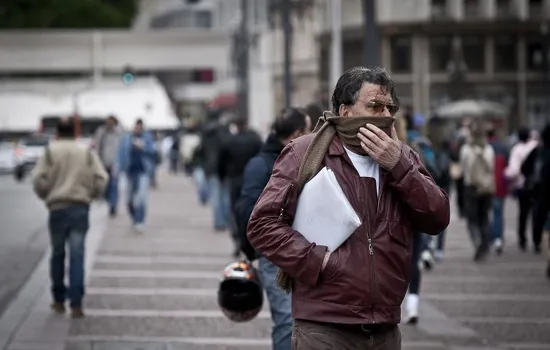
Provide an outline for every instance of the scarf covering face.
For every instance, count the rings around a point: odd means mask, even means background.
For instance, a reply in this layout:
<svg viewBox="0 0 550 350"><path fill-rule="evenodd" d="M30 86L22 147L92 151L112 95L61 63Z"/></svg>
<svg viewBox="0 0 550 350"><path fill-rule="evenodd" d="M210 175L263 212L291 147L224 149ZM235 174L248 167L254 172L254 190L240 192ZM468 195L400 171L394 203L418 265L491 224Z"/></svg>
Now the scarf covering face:
<svg viewBox="0 0 550 350"><path fill-rule="evenodd" d="M361 141L357 136L360 128L370 124L377 126L389 135L391 135L391 128L395 120L393 117L343 117L337 116L329 111L325 111L322 117L320 117L313 131L314 135L313 139L308 147L300 165L296 184L299 196L306 183L310 180L321 170L322 162L335 135L338 135L344 146L351 151L360 155L368 155L361 146ZM279 269L277 276L277 283L281 289L290 294L292 287L292 278L286 273Z"/></svg>

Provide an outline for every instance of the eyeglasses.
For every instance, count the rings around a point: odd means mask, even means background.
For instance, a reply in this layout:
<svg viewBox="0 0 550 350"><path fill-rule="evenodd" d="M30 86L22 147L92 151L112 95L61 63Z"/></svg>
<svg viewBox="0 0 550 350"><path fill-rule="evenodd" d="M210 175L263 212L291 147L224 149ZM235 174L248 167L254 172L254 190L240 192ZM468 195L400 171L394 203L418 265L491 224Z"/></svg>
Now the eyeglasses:
<svg viewBox="0 0 550 350"><path fill-rule="evenodd" d="M386 108L387 108L391 115L393 115L398 112L399 107L396 105L392 103L385 103L381 101L371 100L373 101L367 101L357 100L364 103L367 107L368 108L372 109L375 113L383 113Z"/></svg>

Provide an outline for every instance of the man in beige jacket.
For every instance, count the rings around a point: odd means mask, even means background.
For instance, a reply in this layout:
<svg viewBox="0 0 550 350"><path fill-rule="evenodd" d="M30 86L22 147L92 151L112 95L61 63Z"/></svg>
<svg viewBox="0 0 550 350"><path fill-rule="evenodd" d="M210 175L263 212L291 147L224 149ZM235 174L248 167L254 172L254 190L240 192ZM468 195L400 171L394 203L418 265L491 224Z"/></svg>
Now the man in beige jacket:
<svg viewBox="0 0 550 350"><path fill-rule="evenodd" d="M102 197L108 180L108 175L95 151L85 148L74 139L74 123L68 119L59 123L57 129L58 139L50 143L47 147L44 154L38 161L34 171L33 178L34 191L46 204L49 210L49 227L52 250L50 262L50 275L52 283L53 302L51 308L58 313L65 313L65 301L69 299L73 318L83 317L82 304L84 293L84 267L85 237L89 227L89 207L92 200ZM65 263L65 247L68 242L70 252L70 263L69 272L70 288L66 287L64 283Z"/></svg>

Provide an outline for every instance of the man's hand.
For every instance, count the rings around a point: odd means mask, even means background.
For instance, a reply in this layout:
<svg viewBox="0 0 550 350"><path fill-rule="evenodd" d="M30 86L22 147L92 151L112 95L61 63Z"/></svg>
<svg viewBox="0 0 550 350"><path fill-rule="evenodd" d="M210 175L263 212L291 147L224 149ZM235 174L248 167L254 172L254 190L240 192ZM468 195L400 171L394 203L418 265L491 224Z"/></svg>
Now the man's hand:
<svg viewBox="0 0 550 350"><path fill-rule="evenodd" d="M135 147L140 148L138 149L142 149L144 145L144 144L143 140L139 139L135 139L133 143Z"/></svg>
<svg viewBox="0 0 550 350"><path fill-rule="evenodd" d="M361 141L361 145L364 151L368 153L384 170L388 171L392 169L399 160L401 156L401 152L402 144L399 140L394 126L392 126L391 137L389 136L383 131L374 125L368 123L365 128L360 128L358 135L358 137Z"/></svg>

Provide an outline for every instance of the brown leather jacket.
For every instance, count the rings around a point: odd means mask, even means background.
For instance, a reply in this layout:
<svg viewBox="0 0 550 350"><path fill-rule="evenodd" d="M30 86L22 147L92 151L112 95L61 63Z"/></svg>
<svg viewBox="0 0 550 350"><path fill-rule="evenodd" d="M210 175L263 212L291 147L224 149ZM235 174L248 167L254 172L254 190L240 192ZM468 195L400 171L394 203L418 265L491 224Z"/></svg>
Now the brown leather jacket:
<svg viewBox="0 0 550 350"><path fill-rule="evenodd" d="M299 165L313 136L307 135L296 140L286 146L275 164L271 178L257 202L249 222L247 234L251 244L269 260L294 277L292 297L293 318L315 321L348 324L399 324L401 312L400 306L408 288L410 277L413 231L437 234L448 226L450 218L449 200L445 192L438 187L422 165L418 156L407 145L403 145L401 158L391 171L380 173L380 197L368 194L376 190L373 179L360 178L337 136L333 139L323 163L334 172L343 190L363 222L347 241L331 254L325 269L321 272L322 262L327 248L309 242L298 232L291 228L297 204L297 191L294 183L297 178Z"/></svg>

